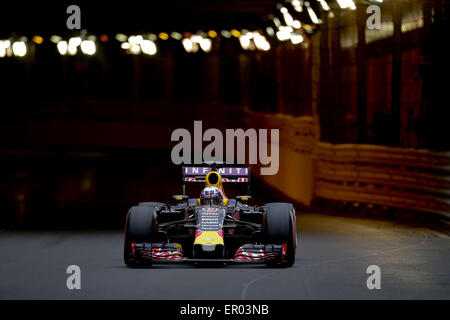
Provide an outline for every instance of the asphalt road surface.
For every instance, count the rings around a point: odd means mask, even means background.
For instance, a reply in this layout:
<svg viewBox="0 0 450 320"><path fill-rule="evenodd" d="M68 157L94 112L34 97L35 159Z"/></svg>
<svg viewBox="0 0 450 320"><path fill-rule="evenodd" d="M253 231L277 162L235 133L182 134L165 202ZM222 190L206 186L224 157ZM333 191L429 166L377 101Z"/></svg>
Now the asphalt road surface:
<svg viewBox="0 0 450 320"><path fill-rule="evenodd" d="M228 266L219 268L184 265L161 265L146 269L130 269L125 266L122 259L123 236L121 231L63 232L22 232L0 231L0 299L238 299L450 299L450 239L447 235L424 228L403 226L387 222L313 214L302 214L297 217L299 238L296 262L292 268L275 269L264 266ZM78 265L81 269L81 290L68 290L66 286L66 268L70 265ZM378 265L381 270L381 290L368 290L366 283L369 274L365 272L369 265Z"/></svg>

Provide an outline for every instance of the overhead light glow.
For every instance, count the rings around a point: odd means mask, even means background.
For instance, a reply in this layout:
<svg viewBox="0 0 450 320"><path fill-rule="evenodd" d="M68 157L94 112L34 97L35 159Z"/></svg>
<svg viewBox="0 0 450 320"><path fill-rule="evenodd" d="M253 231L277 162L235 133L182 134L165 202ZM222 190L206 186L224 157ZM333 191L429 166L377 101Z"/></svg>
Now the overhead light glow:
<svg viewBox="0 0 450 320"><path fill-rule="evenodd" d="M353 0L337 0L337 1L339 5L342 9L348 9L355 10L356 8L355 4Z"/></svg>
<svg viewBox="0 0 450 320"><path fill-rule="evenodd" d="M292 25L294 20L290 14L288 13L287 13L283 15L283 17L286 23L286 25L290 26Z"/></svg>
<svg viewBox="0 0 450 320"><path fill-rule="evenodd" d="M211 39L205 38L204 38L199 42L201 49L205 52L209 52L211 51L212 43Z"/></svg>
<svg viewBox="0 0 450 320"><path fill-rule="evenodd" d="M213 30L209 30L211 31L208 31L208 36L212 38L216 38L217 36L217 32Z"/></svg>
<svg viewBox="0 0 450 320"><path fill-rule="evenodd" d="M275 35L274 29L271 27L267 27L266 30L267 34L272 37Z"/></svg>
<svg viewBox="0 0 450 320"><path fill-rule="evenodd" d="M101 34L103 35L100 35L99 40L102 42L108 42L109 40L109 36L105 34Z"/></svg>
<svg viewBox="0 0 450 320"><path fill-rule="evenodd" d="M122 43L121 44L121 48L126 50L130 49L131 46L129 42L124 42Z"/></svg>
<svg viewBox="0 0 450 320"><path fill-rule="evenodd" d="M317 0L321 5L323 9L323 10L328 11L330 10L330 8L325 0Z"/></svg>
<svg viewBox="0 0 450 320"><path fill-rule="evenodd" d="M294 20L292 24L292 27L296 29L300 29L301 28L301 24L299 20Z"/></svg>
<svg viewBox="0 0 450 320"><path fill-rule="evenodd" d="M159 38L163 40L167 40L169 39L169 35L167 33L163 32L162 32L160 33L159 34Z"/></svg>
<svg viewBox="0 0 450 320"><path fill-rule="evenodd" d="M37 44L42 44L43 40L44 40L41 36L37 35L35 35L34 37L33 35L32 41Z"/></svg>
<svg viewBox="0 0 450 320"><path fill-rule="evenodd" d="M25 42L21 41L17 42L14 42L12 45L12 49L15 56L17 56L22 57L26 55L27 51L26 45Z"/></svg>
<svg viewBox="0 0 450 320"><path fill-rule="evenodd" d="M68 46L67 41L61 41L57 43L57 48L58 52L62 55L66 55L68 50Z"/></svg>
<svg viewBox="0 0 450 320"><path fill-rule="evenodd" d="M6 56L6 50L7 46L6 45L6 41L4 40L0 40L0 58L2 58ZM8 46L9 48L9 45Z"/></svg>
<svg viewBox="0 0 450 320"><path fill-rule="evenodd" d="M285 41L290 39L290 32L289 32L285 30L281 30L276 33L277 38L281 41Z"/></svg>
<svg viewBox="0 0 450 320"><path fill-rule="evenodd" d="M241 36L241 32L237 31L239 30L234 29L230 31L232 32L231 33L234 37L239 38Z"/></svg>
<svg viewBox="0 0 450 320"><path fill-rule="evenodd" d="M129 52L135 55L136 55L140 54L141 50L141 48L139 44L134 43L132 44L131 45L131 46L129 50Z"/></svg>
<svg viewBox="0 0 450 320"><path fill-rule="evenodd" d="M276 17L275 18L274 16L273 21L274 24L277 28L281 26L281 24L280 20Z"/></svg>
<svg viewBox="0 0 450 320"><path fill-rule="evenodd" d="M81 44L82 40L80 37L73 37L69 39L69 47L75 47L75 48Z"/></svg>
<svg viewBox="0 0 450 320"><path fill-rule="evenodd" d="M152 55L156 54L157 50L156 46L154 42L149 40L144 40L141 45L141 49L143 53L150 55Z"/></svg>
<svg viewBox="0 0 450 320"><path fill-rule="evenodd" d="M63 39L59 36L57 35L53 35L50 37L50 41L56 44L62 40Z"/></svg>
<svg viewBox="0 0 450 320"><path fill-rule="evenodd" d="M222 30L221 33L221 35L225 38L230 38L232 36L230 32L226 30Z"/></svg>
<svg viewBox="0 0 450 320"><path fill-rule="evenodd" d="M258 33L259 32L254 32L253 35L253 40L255 44L258 49L263 51L267 51L270 49L270 45L269 43L264 36Z"/></svg>
<svg viewBox="0 0 450 320"><path fill-rule="evenodd" d="M67 52L68 54L73 56L77 54L77 45L76 47L73 43L71 44L69 40L68 49L67 47Z"/></svg>
<svg viewBox="0 0 450 320"><path fill-rule="evenodd" d="M191 52L196 52L198 51L198 47L197 44L190 39L186 38L185 37L182 41L182 44L186 52L190 53Z"/></svg>
<svg viewBox="0 0 450 320"><path fill-rule="evenodd" d="M170 35L173 39L177 40L181 40L182 38L182 34L181 34L177 32L172 32Z"/></svg>
<svg viewBox="0 0 450 320"><path fill-rule="evenodd" d="M317 16L314 11L309 5L307 8L307 10L311 19L313 23L317 24L321 23L317 17Z"/></svg>
<svg viewBox="0 0 450 320"><path fill-rule="evenodd" d="M125 34L119 33L117 35L116 33L115 39L120 42L124 42L127 41L127 36Z"/></svg>
<svg viewBox="0 0 450 320"><path fill-rule="evenodd" d="M302 35L298 34L292 34L291 37L291 41L293 44L297 44L303 42L304 39Z"/></svg>
<svg viewBox="0 0 450 320"><path fill-rule="evenodd" d="M251 42L250 38L246 35L241 35L243 36L239 37L239 41L241 46L244 50L248 50L250 47Z"/></svg>
<svg viewBox="0 0 450 320"><path fill-rule="evenodd" d="M95 54L96 50L96 46L94 41L90 40L85 40L81 42L80 47L81 45L81 50L84 54L88 55L92 55Z"/></svg>

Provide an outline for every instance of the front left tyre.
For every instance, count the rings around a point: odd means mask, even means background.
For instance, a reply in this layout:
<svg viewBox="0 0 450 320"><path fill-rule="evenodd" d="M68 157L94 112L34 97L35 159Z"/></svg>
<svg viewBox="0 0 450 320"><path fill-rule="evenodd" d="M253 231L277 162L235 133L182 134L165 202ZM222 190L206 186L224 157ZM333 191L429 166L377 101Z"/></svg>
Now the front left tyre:
<svg viewBox="0 0 450 320"><path fill-rule="evenodd" d="M144 266L143 262L134 259L132 249L132 243L144 243L142 242L151 243L154 237L155 231L154 233L156 218L155 207L145 206L132 206L127 215L126 221L124 251L124 261L127 266L132 267Z"/></svg>

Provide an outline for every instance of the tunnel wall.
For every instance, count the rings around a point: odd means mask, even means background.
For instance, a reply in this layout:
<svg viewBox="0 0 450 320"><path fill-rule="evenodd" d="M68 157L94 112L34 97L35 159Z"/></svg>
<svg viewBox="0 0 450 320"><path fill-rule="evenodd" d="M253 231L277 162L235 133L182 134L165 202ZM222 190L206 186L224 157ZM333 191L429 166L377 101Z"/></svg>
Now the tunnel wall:
<svg viewBox="0 0 450 320"><path fill-rule="evenodd" d="M424 149L405 148L363 144L333 144L319 141L319 125L318 120L308 116L298 117L248 112L246 121L257 125L261 128L280 128L279 154L280 160L280 169L276 175L258 177L281 194L297 202L308 206L316 199L324 199L357 205L397 208L436 214L450 219L450 152L435 152Z"/></svg>

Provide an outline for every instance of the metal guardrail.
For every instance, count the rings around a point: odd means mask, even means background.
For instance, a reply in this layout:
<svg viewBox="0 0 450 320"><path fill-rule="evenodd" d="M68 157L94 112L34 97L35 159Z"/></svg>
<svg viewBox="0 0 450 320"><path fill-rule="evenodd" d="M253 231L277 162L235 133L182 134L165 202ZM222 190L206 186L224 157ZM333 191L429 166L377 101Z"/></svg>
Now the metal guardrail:
<svg viewBox="0 0 450 320"><path fill-rule="evenodd" d="M432 152L427 150L399 148L373 145L364 145L350 144L334 145L327 143L319 142L315 154L315 196L332 200L400 208L417 211L434 213L450 218L450 152Z"/></svg>

